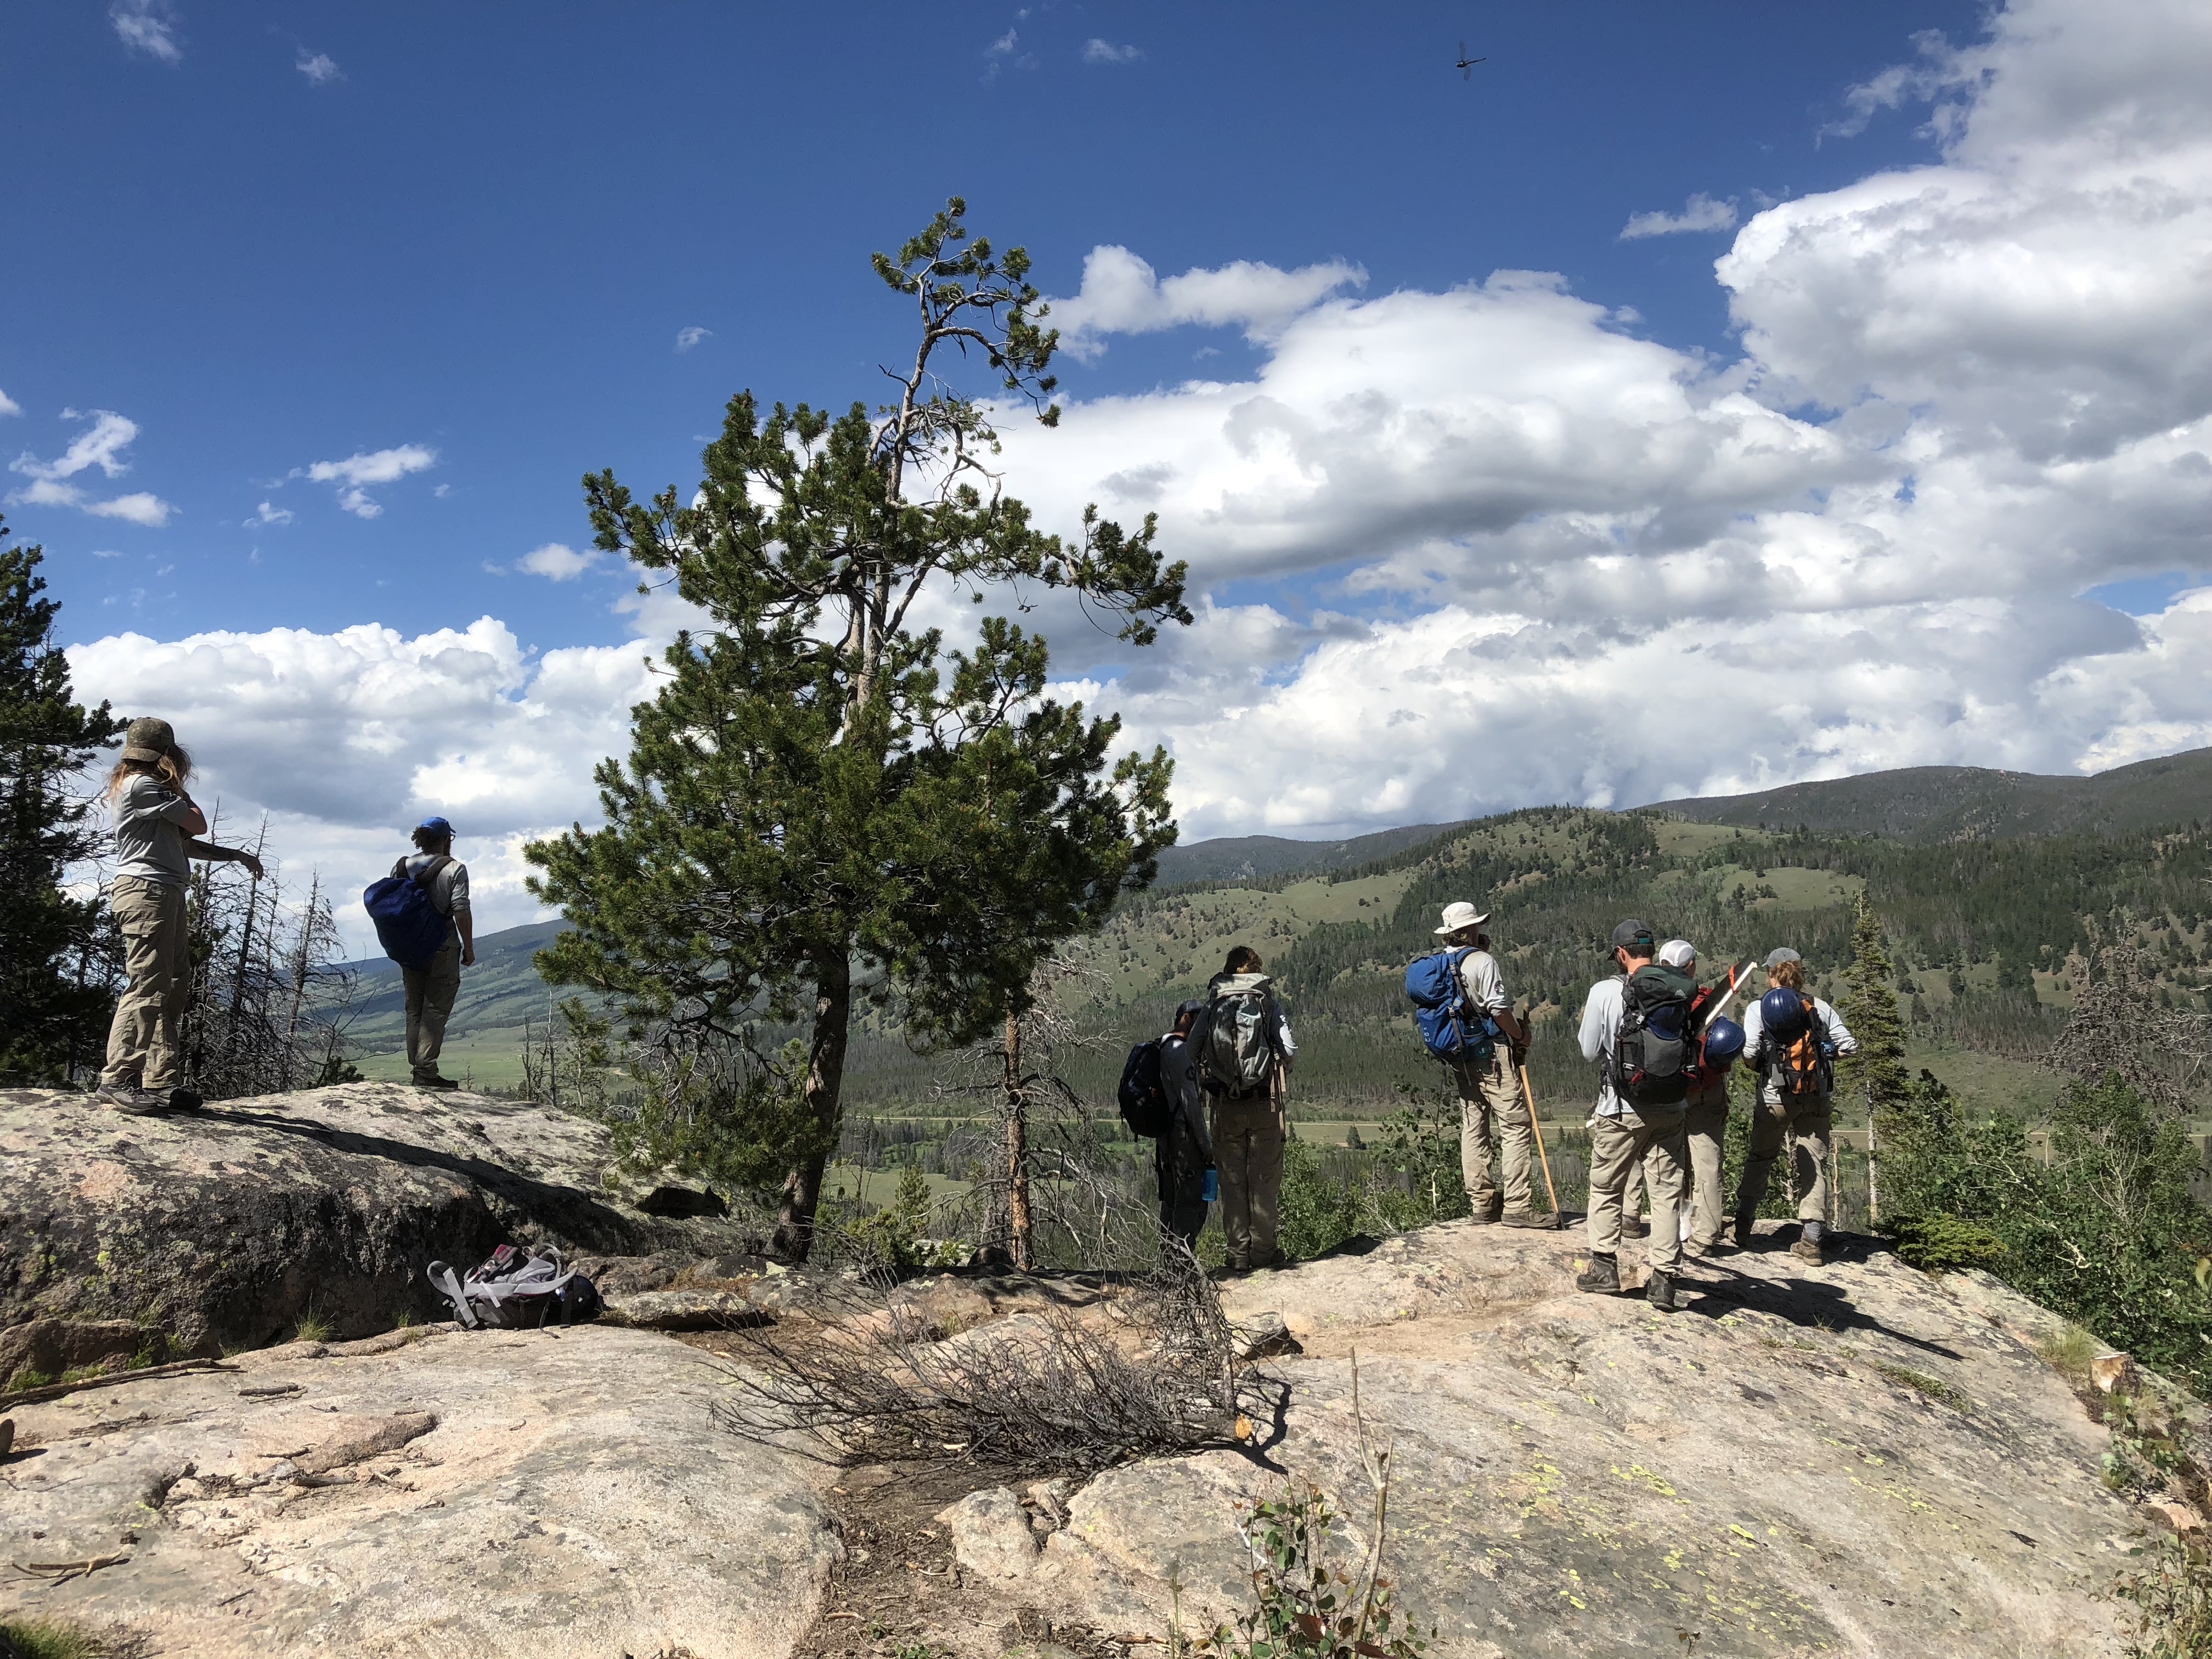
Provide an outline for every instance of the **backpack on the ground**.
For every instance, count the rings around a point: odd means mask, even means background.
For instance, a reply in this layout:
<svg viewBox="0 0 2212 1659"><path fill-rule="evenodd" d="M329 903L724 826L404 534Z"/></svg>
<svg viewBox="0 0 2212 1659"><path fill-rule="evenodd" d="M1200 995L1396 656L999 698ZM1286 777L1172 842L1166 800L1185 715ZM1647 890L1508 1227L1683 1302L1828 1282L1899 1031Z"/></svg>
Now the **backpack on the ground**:
<svg viewBox="0 0 2212 1659"><path fill-rule="evenodd" d="M379 940L387 957L406 968L424 969L450 939L452 920L435 908L431 885L452 859L441 856L433 858L419 874L409 876L404 858L395 866L392 874L372 884L364 891L363 904L376 927Z"/></svg>
<svg viewBox="0 0 2212 1659"><path fill-rule="evenodd" d="M1781 1093L1793 1095L1819 1093L1832 1086L1834 1050L1813 997L1798 991L1804 1009L1804 1026L1792 1039L1770 1041L1763 1029L1761 1046L1765 1057L1765 1077Z"/></svg>
<svg viewBox="0 0 2212 1659"><path fill-rule="evenodd" d="M1273 1074L1278 1058L1273 1030L1273 1000L1264 981L1247 988L1223 990L1212 996L1200 1017L1190 1042L1202 1078L1211 1091L1237 1099L1266 1089Z"/></svg>
<svg viewBox="0 0 2212 1659"><path fill-rule="evenodd" d="M1472 946L1441 951L1418 958L1407 968L1405 981L1407 994L1415 1006L1414 1023L1430 1054L1440 1060L1486 1066L1493 1059L1499 1028L1486 1012L1477 1016L1468 1006L1459 969Z"/></svg>
<svg viewBox="0 0 2212 1659"><path fill-rule="evenodd" d="M426 1272L430 1282L453 1305L457 1320L465 1328L523 1328L544 1327L557 1315L561 1325L596 1318L603 1304L591 1279L565 1266L558 1251L547 1247L526 1255L515 1246L501 1245L485 1261L462 1276L442 1261L432 1261Z"/></svg>
<svg viewBox="0 0 2212 1659"><path fill-rule="evenodd" d="M1612 1050L1612 1082L1616 1097L1634 1107L1680 1104L1687 1094L1690 1070L1696 1060L1691 1005L1698 988L1689 974L1665 964L1652 963L1638 969L1623 984L1623 1014Z"/></svg>
<svg viewBox="0 0 2212 1659"><path fill-rule="evenodd" d="M1137 1044L1130 1049L1117 1090L1117 1102L1122 1119L1136 1137L1158 1139L1166 1133L1170 1117L1161 1069L1162 1040L1155 1039Z"/></svg>

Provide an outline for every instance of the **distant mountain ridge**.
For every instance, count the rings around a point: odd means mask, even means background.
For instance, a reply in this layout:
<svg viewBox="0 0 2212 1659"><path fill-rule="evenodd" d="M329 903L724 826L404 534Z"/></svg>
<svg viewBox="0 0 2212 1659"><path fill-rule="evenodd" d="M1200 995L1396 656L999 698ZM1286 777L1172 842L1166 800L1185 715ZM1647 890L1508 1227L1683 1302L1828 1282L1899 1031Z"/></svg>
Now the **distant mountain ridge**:
<svg viewBox="0 0 2212 1659"><path fill-rule="evenodd" d="M1163 887L1260 880L1291 874L1312 874L1354 868L1468 826L1474 819L1450 823L1402 826L1341 841L1316 842L1266 836L1217 838L1170 848L1160 854L1158 885Z"/></svg>
<svg viewBox="0 0 2212 1659"><path fill-rule="evenodd" d="M1751 794L1661 801L1653 807L1692 821L1754 828L1881 835L1922 843L2079 832L2119 833L2203 818L2212 807L2212 747L2143 761L2088 776L2050 775L1966 767L1932 767L1893 769L1847 778L1794 784Z"/></svg>

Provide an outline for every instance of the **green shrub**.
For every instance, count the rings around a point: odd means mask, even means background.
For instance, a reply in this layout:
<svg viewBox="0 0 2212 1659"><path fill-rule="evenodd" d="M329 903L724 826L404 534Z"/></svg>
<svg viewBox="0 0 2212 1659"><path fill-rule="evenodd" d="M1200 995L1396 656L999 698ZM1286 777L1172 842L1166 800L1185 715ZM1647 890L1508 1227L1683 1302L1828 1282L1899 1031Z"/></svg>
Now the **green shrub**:
<svg viewBox="0 0 2212 1659"><path fill-rule="evenodd" d="M80 1628L46 1620L0 1620L0 1654L9 1655L10 1659L98 1659L109 1650L104 1643Z"/></svg>
<svg viewBox="0 0 2212 1659"><path fill-rule="evenodd" d="M1953 1272L1968 1268L1993 1267L2007 1252L2003 1240L1984 1225L1940 1212L1928 1215L1900 1218L1891 1229L1899 1256L1911 1266L1930 1273Z"/></svg>

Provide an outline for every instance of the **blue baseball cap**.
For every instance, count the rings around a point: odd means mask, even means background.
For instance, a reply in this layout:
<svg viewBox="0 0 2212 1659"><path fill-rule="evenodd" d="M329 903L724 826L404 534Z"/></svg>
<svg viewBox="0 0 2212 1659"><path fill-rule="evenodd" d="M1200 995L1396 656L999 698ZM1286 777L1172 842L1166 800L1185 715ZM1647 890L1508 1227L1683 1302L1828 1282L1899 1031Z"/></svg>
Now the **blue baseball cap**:
<svg viewBox="0 0 2212 1659"><path fill-rule="evenodd" d="M453 827L447 820L441 817L433 816L422 821L418 828L449 838L453 837L454 834Z"/></svg>

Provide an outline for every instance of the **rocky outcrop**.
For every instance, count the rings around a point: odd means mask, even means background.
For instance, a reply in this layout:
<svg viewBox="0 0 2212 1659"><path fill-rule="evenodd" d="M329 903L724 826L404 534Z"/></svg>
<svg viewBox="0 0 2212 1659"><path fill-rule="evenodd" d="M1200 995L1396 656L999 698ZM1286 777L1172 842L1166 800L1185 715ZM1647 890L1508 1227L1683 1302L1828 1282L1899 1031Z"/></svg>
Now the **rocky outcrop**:
<svg viewBox="0 0 2212 1659"><path fill-rule="evenodd" d="M606 1257L740 1258L757 1245L724 1216L720 1199L658 1183L633 1188L619 1175L600 1127L538 1105L467 1094L432 1094L395 1085L357 1084L282 1096L221 1102L192 1116L126 1117L102 1109L88 1096L37 1091L0 1091L0 1330L43 1319L77 1328L102 1322L143 1333L123 1353L162 1344L189 1355L262 1345L317 1321L341 1337L386 1328L404 1317L436 1318L443 1309L422 1279L432 1258L472 1265L501 1243L541 1243ZM0 1387L24 1370L51 1375L45 1363L0 1366ZM81 1340L49 1333L57 1352Z"/></svg>
<svg viewBox="0 0 2212 1659"><path fill-rule="evenodd" d="M1235 1281L1226 1297L1232 1318L1276 1311L1307 1352L1273 1362L1282 1403L1252 1448L1144 1462L1107 1472L1076 1492L1039 1558L1001 1593L1061 1620L1122 1633L1164 1630L1177 1583L1187 1626L1205 1627L1246 1602L1245 1559L1229 1521L1235 1503L1280 1494L1285 1474L1318 1482L1356 1531L1368 1523L1352 1399L1353 1354L1368 1433L1395 1447L1390 1565L1407 1607L1441 1626L1440 1653L1470 1656L1855 1654L2118 1654L2111 1587L2144 1522L2100 1480L2106 1439L2059 1376L1991 1316L1986 1282L1963 1296L1881 1254L1851 1251L1826 1267L1806 1268L1774 1243L1698 1268L1690 1310L1663 1317L1638 1299L1579 1296L1570 1283L1577 1239L1450 1223L1348 1257ZM976 1505L968 1533L1011 1538L1001 1504Z"/></svg>
<svg viewBox="0 0 2212 1659"><path fill-rule="evenodd" d="M129 1382L15 1408L19 1443L0 1474L0 1559L35 1569L0 1577L0 1615L131 1632L145 1650L211 1659L289 1659L289 1656L447 1656L449 1659L589 1659L681 1653L700 1659L776 1659L811 1620L839 1547L805 1462L715 1431L708 1419L714 1362L671 1339L639 1332L580 1327L564 1333L396 1333L362 1345L296 1344L245 1357L227 1369Z"/></svg>

